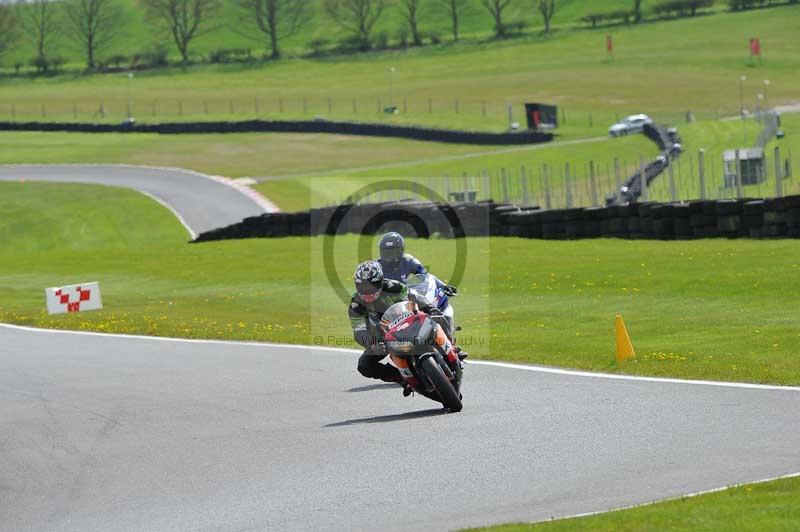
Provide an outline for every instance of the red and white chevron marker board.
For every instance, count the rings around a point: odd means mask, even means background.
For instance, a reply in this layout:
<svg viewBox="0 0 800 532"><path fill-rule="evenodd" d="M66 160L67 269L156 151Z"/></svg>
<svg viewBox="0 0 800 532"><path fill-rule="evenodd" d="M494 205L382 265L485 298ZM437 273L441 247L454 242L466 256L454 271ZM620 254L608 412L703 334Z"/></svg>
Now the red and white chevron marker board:
<svg viewBox="0 0 800 532"><path fill-rule="evenodd" d="M96 282L60 287L45 288L47 307L49 314L69 313L82 311L102 309L102 301L98 282Z"/></svg>

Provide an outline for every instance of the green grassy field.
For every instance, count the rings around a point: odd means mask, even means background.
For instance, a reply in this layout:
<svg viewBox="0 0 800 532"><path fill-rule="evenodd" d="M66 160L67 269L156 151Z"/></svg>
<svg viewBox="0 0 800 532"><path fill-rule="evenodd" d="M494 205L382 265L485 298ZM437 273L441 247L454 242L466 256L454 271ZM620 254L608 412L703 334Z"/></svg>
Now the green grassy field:
<svg viewBox="0 0 800 532"><path fill-rule="evenodd" d="M794 281L800 271L800 243L791 240L663 242L606 240L559 242L487 238L467 240L468 267L456 306L472 356L614 372L693 378L800 384L800 370L795 347L800 336L797 317L785 310L800 301L800 289ZM135 193L86 186L0 183L0 212L14 212L0 220L4 244L0 252L0 321L49 327L191 337L312 343L315 336L350 338L344 305L330 288L319 260L320 238L260 239L189 245L178 223L163 209ZM101 312L51 317L44 312L43 287L100 280L107 308ZM455 241L416 240L408 248L445 279L450 275ZM625 316L639 359L618 367L614 362L613 320L617 312ZM336 239L337 276L347 283L357 258L358 237L349 236ZM81 197L96 198L104 207L90 214L79 208ZM50 223L39 216L46 205ZM122 231L128 240L115 241Z"/></svg>
<svg viewBox="0 0 800 532"><path fill-rule="evenodd" d="M315 175L348 168L392 164L412 160L456 156L478 152L490 152L498 148L338 135L260 134L159 135L153 134L109 134L0 132L0 164L27 163L111 163L182 167L206 173L236 178L246 176L284 176L288 174Z"/></svg>
<svg viewBox="0 0 800 532"><path fill-rule="evenodd" d="M688 110L705 119L737 113L739 106L739 76L745 72L750 80L743 85L745 106L754 107L756 94L765 90L761 80L770 79L769 101L774 104L798 99L794 79L800 60L794 43L795 19L800 7L792 6L735 14L726 13L680 20L614 28L617 50L613 62L605 58L604 38L608 30L570 30L547 37L533 35L501 42L468 44L320 59L286 60L255 67L217 66L175 69L137 74L131 85L134 115L141 121L264 117L305 118L317 116L366 121L388 121L498 131L508 127L507 101L515 104L516 119L522 119L520 102L533 100L555 103L567 114L559 133L566 139L604 134L615 118L633 112L648 112L661 122L678 123ZM0 84L0 118L23 120L101 120L95 115L102 102L108 121L120 121L126 114L129 80L124 74L28 79L5 79ZM762 35L765 61L748 66L747 43L751 35ZM392 100L402 109L399 115L387 115L378 111ZM390 79L389 68L397 69Z"/></svg>
<svg viewBox="0 0 800 532"><path fill-rule="evenodd" d="M627 510L616 511L588 517L552 521L533 524L512 524L475 530L490 532L559 531L708 531L731 530L754 532L785 530L795 530L800 522L800 479L795 477L771 482L740 486L716 493L688 498L683 498Z"/></svg>

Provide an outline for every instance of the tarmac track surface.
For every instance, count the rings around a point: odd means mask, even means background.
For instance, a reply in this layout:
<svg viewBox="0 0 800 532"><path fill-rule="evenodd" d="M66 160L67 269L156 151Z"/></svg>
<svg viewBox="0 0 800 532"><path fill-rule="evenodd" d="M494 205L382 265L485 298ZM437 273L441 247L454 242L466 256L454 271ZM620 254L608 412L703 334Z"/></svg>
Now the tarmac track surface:
<svg viewBox="0 0 800 532"><path fill-rule="evenodd" d="M0 165L0 181L39 181L106 185L130 188L143 192L170 208L178 217L193 237L202 232L239 222L245 217L261 215L271 206L249 189L232 186L228 180L212 178L192 171L177 169L116 165Z"/></svg>
<svg viewBox="0 0 800 532"><path fill-rule="evenodd" d="M419 396L403 399L399 387L365 380L355 372L356 353L295 346L214 342L193 342L30 330L0 325L0 531L229 531L292 530L439 530L598 511L800 471L800 388L742 387L591 376L542 369L471 364L465 368L464 411L447 415L434 403Z"/></svg>

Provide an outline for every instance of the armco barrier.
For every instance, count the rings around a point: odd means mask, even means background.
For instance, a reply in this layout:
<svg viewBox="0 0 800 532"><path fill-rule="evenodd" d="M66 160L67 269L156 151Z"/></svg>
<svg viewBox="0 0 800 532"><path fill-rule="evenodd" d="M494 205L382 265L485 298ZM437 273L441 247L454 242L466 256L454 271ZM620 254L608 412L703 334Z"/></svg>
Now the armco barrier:
<svg viewBox="0 0 800 532"><path fill-rule="evenodd" d="M507 145L545 143L553 140L553 134L533 131L527 131L496 133L426 128L422 127L320 120L308 121L280 121L251 120L231 122L194 122L151 124L111 124L32 122L0 122L0 131L22 131L108 133L138 133L181 134L267 132L300 133L325 133L381 137L401 138L426 141L486 145Z"/></svg>
<svg viewBox="0 0 800 532"><path fill-rule="evenodd" d="M489 201L472 204L455 204L443 208L459 217L465 236L502 236L544 239L577 239L603 237L675 240L718 237L735 238L746 237L751 238L800 237L800 195L782 198L703 201L683 203L661 203L649 202L599 207L552 210L541 210L535 206L523 207L511 204L499 204ZM325 234L333 226L338 233L372 234L394 222L415 226L419 237L437 235L444 238L453 238L453 230L443 223L439 206L426 202L392 202L388 203L332 207L294 213L270 213L244 219L242 222L200 234L194 242L260 237L312 236Z"/></svg>

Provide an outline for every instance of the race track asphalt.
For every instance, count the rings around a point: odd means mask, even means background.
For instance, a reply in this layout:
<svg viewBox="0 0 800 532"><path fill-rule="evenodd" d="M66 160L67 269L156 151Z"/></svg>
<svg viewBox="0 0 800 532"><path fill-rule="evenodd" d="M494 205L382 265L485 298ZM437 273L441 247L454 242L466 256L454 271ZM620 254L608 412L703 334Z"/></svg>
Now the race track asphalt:
<svg viewBox="0 0 800 532"><path fill-rule="evenodd" d="M239 189L221 180L217 180L194 172L177 169L113 165L0 165L0 181L38 181L109 185L130 188L146 193L171 207L183 220L184 225L195 234L239 222L245 217L263 214L266 210L265 206L243 191L251 193L247 188Z"/></svg>
<svg viewBox="0 0 800 532"><path fill-rule="evenodd" d="M519 520L533 520L603 510L800 471L800 390L732 387L546 373L537 370L470 364L465 368L464 411L445 415L436 404L420 396L403 399L399 387L365 380L355 370L356 354L300 347L174 341L24 330L0 325L0 531L104 531L443 530Z"/></svg>

